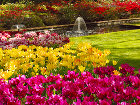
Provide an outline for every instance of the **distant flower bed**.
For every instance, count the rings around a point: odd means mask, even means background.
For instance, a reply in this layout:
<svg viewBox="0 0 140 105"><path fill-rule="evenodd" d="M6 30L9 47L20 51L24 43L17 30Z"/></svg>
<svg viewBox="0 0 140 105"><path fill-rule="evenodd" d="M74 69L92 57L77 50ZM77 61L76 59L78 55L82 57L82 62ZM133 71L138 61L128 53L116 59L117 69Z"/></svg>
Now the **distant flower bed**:
<svg viewBox="0 0 140 105"><path fill-rule="evenodd" d="M19 105L24 104L31 105L114 105L139 105L140 103L140 71L138 75L134 75L134 69L136 69L132 67L127 64L122 64L119 70L114 70L116 69L112 66L102 67L95 68L97 69L91 70L95 73L91 73L87 71L80 74L75 72L76 71L68 71L68 74L63 76L59 75L59 74L55 76L51 75L47 77L41 76L43 75L38 75L34 77L28 78L24 75L14 78L12 78L7 82L1 79L0 80L0 104L4 104L8 105L12 104L15 105Z"/></svg>
<svg viewBox="0 0 140 105"><path fill-rule="evenodd" d="M39 33L33 32L27 32L23 34L17 33L13 36L15 37L11 37L11 35L10 34L12 33L7 33L7 32L0 33L0 48L4 49L8 49L15 48L21 45L28 45L26 46L33 45L47 47L52 47L54 48L59 47L67 43L69 43L69 39L68 37L64 37L60 36L56 33L49 33L49 31L45 31L45 33L43 33L37 32Z"/></svg>
<svg viewBox="0 0 140 105"><path fill-rule="evenodd" d="M28 1L28 4L27 2L23 4L24 3L11 3L7 3L4 5L0 5L0 24L1 22L0 27L10 29L11 26L17 24L23 24L27 27L36 27L48 25L69 24L73 24L75 20L79 15L84 18L85 21L88 22L94 22L99 21L120 19L133 18L139 18L140 16L140 4L139 0L108 0L100 0L99 2L95 2L94 0L75 0L71 2L72 1L66 0L54 0L50 2L48 1L50 0L45 1L43 0L44 2L41 1L37 3L33 2L32 3Z"/></svg>

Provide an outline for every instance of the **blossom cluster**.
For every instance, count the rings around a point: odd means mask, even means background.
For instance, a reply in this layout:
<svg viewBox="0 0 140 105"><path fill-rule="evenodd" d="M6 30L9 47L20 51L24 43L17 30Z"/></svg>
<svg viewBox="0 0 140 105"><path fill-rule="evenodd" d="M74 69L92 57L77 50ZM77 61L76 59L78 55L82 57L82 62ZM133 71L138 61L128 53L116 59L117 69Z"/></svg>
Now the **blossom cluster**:
<svg viewBox="0 0 140 105"><path fill-rule="evenodd" d="M115 1L111 3L101 2L99 3L101 4L94 2L88 2L86 1L78 2L74 4L74 7L77 11L82 10L80 11L85 11L85 10L89 12L91 13L89 14L95 14L97 16L103 16L104 19L110 18L108 16L112 15L113 13L113 17L115 14L117 18L129 18L127 17L120 17L121 15L126 14L127 14L127 16L129 15L136 14L140 13L140 6L138 1L136 1L126 0L122 2L118 0Z"/></svg>
<svg viewBox="0 0 140 105"><path fill-rule="evenodd" d="M1 9L0 14L0 24L1 22L5 29L6 28L10 28L12 25L17 24L21 24L22 23L24 19L27 14L29 15L31 12L27 10L29 9L27 5L27 8L22 4L17 5L12 3L8 3L10 4L6 3L8 4L2 5L0 7L0 11ZM19 7L20 6L22 7Z"/></svg>
<svg viewBox="0 0 140 105"><path fill-rule="evenodd" d="M113 105L111 104L120 105L139 105L140 103L140 76L131 74L134 72L134 68L130 66L127 64L122 64L120 68L120 70L115 70L113 66L103 67L105 68L100 67L97 69L93 69L94 73L91 73L87 71L80 74L69 70L63 77L59 74L55 75L55 76L51 74L51 75L47 77L41 76L43 75L38 75L34 77L28 78L24 75L14 78L12 78L6 82L6 81L0 79L0 104L14 104L18 105L23 104L32 105L30 104L38 105L36 104L45 105ZM98 75L100 71L107 71L105 70L109 69L107 74L103 72L107 75L105 76ZM120 72L121 75L117 75L116 76L115 72ZM127 75L122 75L124 72L125 70ZM101 76L102 78L99 77Z"/></svg>
<svg viewBox="0 0 140 105"><path fill-rule="evenodd" d="M55 4L44 2L42 2L38 4L36 8L37 9L32 10L35 11L43 13L49 12L53 13L51 14L58 13L58 10L53 7L52 5L57 5L58 4L59 6L63 6L59 3L54 3ZM54 0L54 2L55 2L55 1ZM43 6L42 7L42 5L43 5Z"/></svg>
<svg viewBox="0 0 140 105"><path fill-rule="evenodd" d="M68 4L70 3L63 4L64 2L64 0L62 4L62 2L58 2L57 5L59 9L61 5L61 8L63 8L63 6L67 5L67 6L71 5L69 6L73 6L76 11L77 9L77 13L80 10L84 12L87 10L87 11L91 11L98 16L99 15L104 15L104 17L106 13L110 14L111 15L113 11L114 12L116 13L117 11L121 13L119 14L123 14L123 12L132 14L139 13L140 11L140 6L138 1L134 1L128 0L122 2L118 0L115 1L110 3L109 1L109 3L105 2L99 2L101 3L96 2L86 1L81 1L73 2L72 5ZM39 4L38 5L37 11L42 12L51 11L49 12L54 11L58 11L53 13L57 13L56 14L60 12L58 8L58 10L54 8L53 8L55 4L56 6L55 0L54 3L48 3L43 2ZM45 9L40 5L44 4L46 8ZM111 13L107 12L110 11ZM49 5L51 6L48 6Z"/></svg>
<svg viewBox="0 0 140 105"><path fill-rule="evenodd" d="M69 38L68 37L64 37L59 35L56 33L50 33L49 31L45 31L45 33L37 32L27 32L23 34L18 34L20 33L15 34L14 37L11 37L9 33L3 32L5 33L0 33L0 48L4 49L8 49L15 48L21 45L28 45L26 46L33 45L47 47L59 47L69 42Z"/></svg>
<svg viewBox="0 0 140 105"><path fill-rule="evenodd" d="M17 47L19 48L6 49L4 50L0 49L0 77L7 79L12 77L16 77L18 74L25 75L28 77L31 77L39 74L44 75L49 75L50 73L57 74L59 73L60 74L64 75L69 70L75 70L78 72L82 72L91 70L95 67L98 67L107 65L109 63L108 56L110 53L110 51L108 50L101 51L91 46L91 44L87 43L82 43L78 44L76 49L73 49L73 42L71 42L61 46L63 47L55 48L56 49L46 47L38 46L32 45L34 46L30 46L22 45ZM30 37L31 34L28 35L24 37ZM33 36L37 34L32 35Z"/></svg>
<svg viewBox="0 0 140 105"><path fill-rule="evenodd" d="M2 10L0 18L0 22L5 26L3 27L9 27L10 29L11 25L13 25L17 23L22 23L24 24L25 17L27 16L31 16L32 13L37 15L40 16L44 23L46 23L45 20L49 21L50 18L55 18L59 18L60 19L56 21L55 24L59 24L69 22L67 23L72 23L75 21L75 17L76 17L79 15L83 17L85 21L92 21L111 20L115 19L126 18L139 17L140 9L140 2L137 0L125 0L121 1L117 0L112 0L112 2L108 1L103 1L97 2L84 0L70 1L60 0L58 1L54 0L50 2L47 1L41 2L37 4L30 4L22 6L22 8L19 8L15 7L10 10L8 9L4 9L5 5L0 8ZM51 14L51 16L46 18L44 14ZM54 21L52 21L51 24L54 24ZM64 13L66 12L67 14ZM65 20L66 18L66 22Z"/></svg>

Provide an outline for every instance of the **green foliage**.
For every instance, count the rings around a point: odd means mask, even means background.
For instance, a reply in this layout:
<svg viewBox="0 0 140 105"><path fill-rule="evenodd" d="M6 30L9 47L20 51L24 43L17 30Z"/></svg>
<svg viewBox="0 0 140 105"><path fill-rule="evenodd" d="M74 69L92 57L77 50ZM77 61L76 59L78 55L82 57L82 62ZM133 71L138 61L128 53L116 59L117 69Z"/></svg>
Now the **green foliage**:
<svg viewBox="0 0 140 105"><path fill-rule="evenodd" d="M21 24L26 16L30 14L30 12L26 10L27 6L27 4L24 4L20 2L21 3L7 3L3 5L0 5L1 10L0 11L0 22L3 24L0 26L8 29L10 29L12 25L19 24Z"/></svg>
<svg viewBox="0 0 140 105"><path fill-rule="evenodd" d="M13 3L15 3L19 1L20 0L1 0L0 4Z"/></svg>
<svg viewBox="0 0 140 105"><path fill-rule="evenodd" d="M111 7L110 9L106 11L106 13L104 17L105 20L112 20L119 19L120 16L119 15L118 11L114 10L117 9L115 7Z"/></svg>
<svg viewBox="0 0 140 105"><path fill-rule="evenodd" d="M70 6L66 6L64 7L59 10L60 14L59 13L60 23L58 24L73 24L78 16L78 15L77 11L75 11L74 7Z"/></svg>
<svg viewBox="0 0 140 105"><path fill-rule="evenodd" d="M4 26L4 24L0 23L0 31Z"/></svg>
<svg viewBox="0 0 140 105"><path fill-rule="evenodd" d="M38 15L42 20L45 25L54 25L58 24L59 20L60 22L60 17L59 19L57 14L45 13L46 14L42 14Z"/></svg>
<svg viewBox="0 0 140 105"><path fill-rule="evenodd" d="M35 15L31 15L30 18L25 18L23 22L23 24L27 27L38 27L45 26L42 20L39 16Z"/></svg>

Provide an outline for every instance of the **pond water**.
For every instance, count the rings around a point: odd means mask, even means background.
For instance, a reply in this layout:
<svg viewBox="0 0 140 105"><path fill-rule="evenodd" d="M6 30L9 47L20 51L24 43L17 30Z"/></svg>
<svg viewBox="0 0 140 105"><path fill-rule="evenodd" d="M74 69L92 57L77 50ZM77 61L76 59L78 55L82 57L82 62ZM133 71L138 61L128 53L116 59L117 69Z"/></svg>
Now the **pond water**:
<svg viewBox="0 0 140 105"><path fill-rule="evenodd" d="M51 29L49 30L52 32L59 33L57 34L64 35L70 37L75 37L88 35L99 34L107 33L112 32L122 31L129 30L140 29L140 26L125 25L116 25L102 26L98 26L94 24L87 24L87 26L88 32L81 34L75 34L72 32L73 26L59 28Z"/></svg>

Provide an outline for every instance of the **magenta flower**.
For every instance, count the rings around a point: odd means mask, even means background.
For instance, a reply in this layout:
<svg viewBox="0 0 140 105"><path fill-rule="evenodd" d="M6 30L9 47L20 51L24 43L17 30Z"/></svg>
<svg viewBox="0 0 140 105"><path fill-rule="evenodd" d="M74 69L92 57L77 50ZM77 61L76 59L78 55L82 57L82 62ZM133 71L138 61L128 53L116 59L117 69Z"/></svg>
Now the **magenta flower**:
<svg viewBox="0 0 140 105"><path fill-rule="evenodd" d="M46 92L49 97L53 95L54 85L53 83L52 85L50 85L46 88Z"/></svg>
<svg viewBox="0 0 140 105"><path fill-rule="evenodd" d="M26 103L25 101L25 104L30 105L46 105L45 97L42 97L38 95L34 95L32 96L28 96L26 97L27 101Z"/></svg>
<svg viewBox="0 0 140 105"><path fill-rule="evenodd" d="M126 76L127 73L129 73L129 75L134 75L134 72L135 68L130 66L128 65L130 64L122 64L121 67L120 71L124 77L125 76Z"/></svg>
<svg viewBox="0 0 140 105"><path fill-rule="evenodd" d="M64 98L75 99L79 97L81 97L82 93L83 94L76 84L71 81L65 81L67 82L62 82L62 88L63 86L62 90L62 94Z"/></svg>
<svg viewBox="0 0 140 105"><path fill-rule="evenodd" d="M131 85L135 88L138 88L140 85L140 78L139 78L136 76L129 76L128 79L129 77L129 81Z"/></svg>
<svg viewBox="0 0 140 105"><path fill-rule="evenodd" d="M0 80L0 104L5 105L5 104L8 105L21 105L21 101L17 98L11 93L11 89L10 85L6 82L2 82L4 81L1 79Z"/></svg>
<svg viewBox="0 0 140 105"><path fill-rule="evenodd" d="M129 100L133 100L133 93L136 91L131 87L126 87L123 91L125 100L128 101Z"/></svg>
<svg viewBox="0 0 140 105"><path fill-rule="evenodd" d="M24 86L24 85L20 83L21 84L16 85L16 87L13 87L11 90L12 94L17 97L24 98L29 90L28 91L28 86Z"/></svg>
<svg viewBox="0 0 140 105"><path fill-rule="evenodd" d="M99 100L99 105L111 105L113 103L110 103L106 100Z"/></svg>
<svg viewBox="0 0 140 105"><path fill-rule="evenodd" d="M131 105L129 103L125 102L121 102L121 103L116 104L118 105Z"/></svg>
<svg viewBox="0 0 140 105"><path fill-rule="evenodd" d="M100 78L104 78L106 76L110 77L111 75L112 73L113 75L113 71L116 69L112 66L108 66L106 67L100 67L94 68L94 73L99 75Z"/></svg>
<svg viewBox="0 0 140 105"><path fill-rule="evenodd" d="M57 76L53 76L52 74L48 77L47 77L45 82L47 83L52 82L53 83L57 81L60 81L62 79L60 75L58 74Z"/></svg>
<svg viewBox="0 0 140 105"><path fill-rule="evenodd" d="M29 92L29 94L34 95L41 95L45 89L42 85L36 85L35 83L35 86L32 86Z"/></svg>
<svg viewBox="0 0 140 105"><path fill-rule="evenodd" d="M67 99L62 99L64 98L59 95L52 95L52 97L51 95L47 101L48 104L51 105L69 105L66 100Z"/></svg>
<svg viewBox="0 0 140 105"><path fill-rule="evenodd" d="M139 105L140 103L140 79L138 76L130 74L130 75L117 76L110 73L105 73L105 76L101 78L96 78L89 72L84 72L80 75L74 71L68 71L68 73L63 79L59 74L55 76L51 74L49 77L45 78L44 76L40 75L34 76L36 77L27 78L23 75L15 78L11 78L8 82L8 83L0 79L0 104L4 104L8 105L9 104L20 105L21 103L25 104L46 105L65 105L63 104L70 105L68 104L77 105L109 105L113 104L120 105ZM113 68L112 67L108 67L108 71L112 72ZM95 70L101 70L102 72L103 68L99 68ZM122 69L127 71L129 69ZM104 69L105 70L107 71L106 67ZM128 64L127 67L125 68L128 68Z"/></svg>
<svg viewBox="0 0 140 105"><path fill-rule="evenodd" d="M78 72L76 75L75 71L72 71L68 70L68 74L67 75L63 74L65 75L65 80L72 80L77 78L79 74Z"/></svg>

